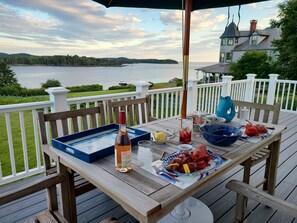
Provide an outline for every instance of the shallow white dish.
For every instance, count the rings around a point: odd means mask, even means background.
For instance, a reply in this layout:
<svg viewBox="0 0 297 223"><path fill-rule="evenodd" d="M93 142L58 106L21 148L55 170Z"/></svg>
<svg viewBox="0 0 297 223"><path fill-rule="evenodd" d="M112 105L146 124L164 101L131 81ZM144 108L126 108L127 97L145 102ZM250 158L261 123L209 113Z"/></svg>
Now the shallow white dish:
<svg viewBox="0 0 297 223"><path fill-rule="evenodd" d="M189 144L182 144L178 145L178 147L179 151L183 152L187 152L185 151L190 152L193 148L193 146Z"/></svg>
<svg viewBox="0 0 297 223"><path fill-rule="evenodd" d="M222 117L212 116L214 115L210 116L206 116L206 120L210 123L221 123L226 122L226 119Z"/></svg>

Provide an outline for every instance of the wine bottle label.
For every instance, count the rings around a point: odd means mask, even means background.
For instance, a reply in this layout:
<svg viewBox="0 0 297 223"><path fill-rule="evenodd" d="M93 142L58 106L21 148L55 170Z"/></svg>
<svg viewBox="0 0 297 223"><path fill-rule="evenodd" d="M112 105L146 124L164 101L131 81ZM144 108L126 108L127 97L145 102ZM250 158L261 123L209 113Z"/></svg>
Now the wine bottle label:
<svg viewBox="0 0 297 223"><path fill-rule="evenodd" d="M127 152L123 152L121 153L122 161L122 168L126 168L131 166L131 151L125 151Z"/></svg>
<svg viewBox="0 0 297 223"><path fill-rule="evenodd" d="M115 147L115 166L118 167L117 156L117 149Z"/></svg>

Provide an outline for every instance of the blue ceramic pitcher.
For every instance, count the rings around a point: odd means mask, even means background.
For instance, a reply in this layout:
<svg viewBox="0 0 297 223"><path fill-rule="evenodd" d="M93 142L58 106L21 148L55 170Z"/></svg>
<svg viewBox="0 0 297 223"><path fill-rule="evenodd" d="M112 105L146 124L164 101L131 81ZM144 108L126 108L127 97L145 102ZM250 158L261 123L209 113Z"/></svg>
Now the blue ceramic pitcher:
<svg viewBox="0 0 297 223"><path fill-rule="evenodd" d="M218 117L222 117L226 119L226 122L230 122L234 117L236 112L235 111L235 107L233 101L232 101L230 96L225 96L227 97L220 96L219 102L217 107L216 114Z"/></svg>

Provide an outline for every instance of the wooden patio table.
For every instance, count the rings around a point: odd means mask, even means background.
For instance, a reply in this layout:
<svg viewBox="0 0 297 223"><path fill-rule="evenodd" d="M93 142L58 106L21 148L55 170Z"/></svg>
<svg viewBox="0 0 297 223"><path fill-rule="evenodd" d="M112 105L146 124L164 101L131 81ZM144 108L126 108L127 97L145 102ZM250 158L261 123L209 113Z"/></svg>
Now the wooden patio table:
<svg viewBox="0 0 297 223"><path fill-rule="evenodd" d="M276 180L278 159L282 132L286 127L274 125L275 129L273 134L257 143L238 140L230 146L226 147L220 147L211 145L201 137L199 137L199 133L194 131L192 139L192 144L194 147L201 143L206 145L209 149L225 158L230 159L227 163L213 172L208 176L199 180L184 190L141 168L137 156L137 146L133 147L132 160L132 171L128 173L120 173L114 169L114 156L109 156L94 162L90 164L56 149L51 147L47 148L48 153L57 158L60 169L69 169L73 170L90 182L117 202L129 213L141 222L155 222L167 214L177 205L195 193L200 189L214 181L218 178L250 157L255 153L265 146L272 145L271 159L268 177L268 193L274 194ZM174 118L163 119L136 126L137 128L151 132L168 129L176 129L178 125L178 121L175 116ZM165 152L172 153L177 151L178 136L166 142L165 146L153 143L153 154L154 160L160 159L161 155ZM66 216L72 222L76 221L76 211L74 208L70 216ZM229 124L239 126L239 120L235 119ZM69 202L71 207L71 197L65 202Z"/></svg>

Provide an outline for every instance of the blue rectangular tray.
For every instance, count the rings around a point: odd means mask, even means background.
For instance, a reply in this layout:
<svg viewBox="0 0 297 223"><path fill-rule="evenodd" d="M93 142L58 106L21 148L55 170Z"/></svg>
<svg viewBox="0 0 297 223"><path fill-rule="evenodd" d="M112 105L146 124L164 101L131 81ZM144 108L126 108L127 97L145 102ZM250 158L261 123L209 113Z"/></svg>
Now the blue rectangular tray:
<svg viewBox="0 0 297 223"><path fill-rule="evenodd" d="M90 163L110 155L114 154L114 149L115 139L118 132L119 126L118 124L111 124L89 130L84 131L61 137L53 139L52 144L53 147L69 154L80 159ZM131 140L132 146L137 145L138 141L143 140L150 140L150 133L145 131L129 127L127 127L128 133Z"/></svg>

